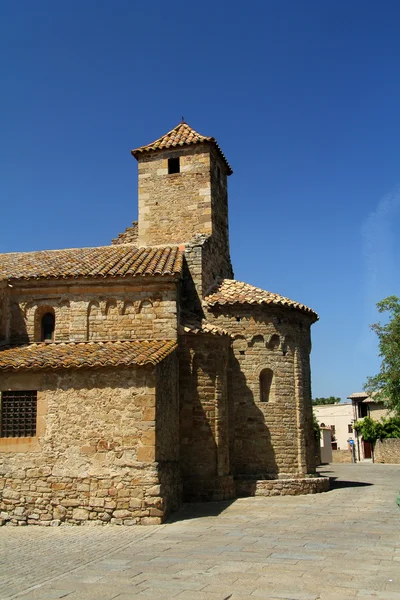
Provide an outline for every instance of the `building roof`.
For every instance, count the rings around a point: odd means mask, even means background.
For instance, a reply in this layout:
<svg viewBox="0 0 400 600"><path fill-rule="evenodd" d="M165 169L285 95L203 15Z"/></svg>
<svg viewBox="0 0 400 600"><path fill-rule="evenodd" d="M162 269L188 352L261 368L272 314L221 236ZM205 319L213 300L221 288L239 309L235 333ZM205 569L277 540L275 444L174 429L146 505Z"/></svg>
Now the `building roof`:
<svg viewBox="0 0 400 600"><path fill-rule="evenodd" d="M128 226L122 233L119 233L117 237L112 240L112 245L127 244L136 244L138 236L138 222L132 222L132 226Z"/></svg>
<svg viewBox="0 0 400 600"><path fill-rule="evenodd" d="M119 366L157 364L177 348L176 340L155 340L149 341L110 341L98 342L34 343L22 346L7 346L0 349L0 370L11 370L28 369L32 370Z"/></svg>
<svg viewBox="0 0 400 600"><path fill-rule="evenodd" d="M219 336L230 336L229 332L222 328L214 325L210 323L203 319L201 319L194 315L185 315L181 317L179 327L179 333L184 334L184 333L197 334L211 334Z"/></svg>
<svg viewBox="0 0 400 600"><path fill-rule="evenodd" d="M246 283L230 279L223 279L217 281L207 293L205 299L206 303L211 306L220 305L247 304L256 305L254 304L262 305L269 304L296 309L313 316L315 320L318 320L318 314L310 308L283 296L258 288Z"/></svg>
<svg viewBox="0 0 400 600"><path fill-rule="evenodd" d="M142 275L179 275L182 269L183 257L178 247L153 248L149 247L139 249L126 244L89 248L79 248L18 253L0 254L0 280L24 280L35 279L95 277L99 278L137 276Z"/></svg>
<svg viewBox="0 0 400 600"><path fill-rule="evenodd" d="M186 122L182 122L161 137L148 145L142 146L131 151L132 154L137 160L142 154L154 151L177 148L197 144L206 143L210 143L215 147L228 169L228 176L233 173L232 169L217 142L215 138L201 135L192 128Z"/></svg>
<svg viewBox="0 0 400 600"><path fill-rule="evenodd" d="M368 393L364 392L356 392L354 393L353 393L349 396L346 398L353 400L357 402L368 403L380 403L384 401L380 400L379 400L373 397L377 394L374 391L370 396Z"/></svg>

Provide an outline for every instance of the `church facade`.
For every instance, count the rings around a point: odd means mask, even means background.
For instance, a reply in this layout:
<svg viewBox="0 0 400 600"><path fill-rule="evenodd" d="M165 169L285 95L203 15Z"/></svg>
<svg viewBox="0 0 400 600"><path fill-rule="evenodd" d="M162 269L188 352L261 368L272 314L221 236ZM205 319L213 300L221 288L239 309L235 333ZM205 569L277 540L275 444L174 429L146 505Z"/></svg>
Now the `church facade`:
<svg viewBox="0 0 400 600"><path fill-rule="evenodd" d="M318 318L314 311L301 304L234 279L229 250L227 178L233 171L214 138L202 136L183 122L155 142L131 151L138 162L138 221L105 247L0 254L0 523L41 524L78 523L159 524L184 501L232 499L238 496L306 493L327 490L327 480L315 476L310 379L310 327Z"/></svg>

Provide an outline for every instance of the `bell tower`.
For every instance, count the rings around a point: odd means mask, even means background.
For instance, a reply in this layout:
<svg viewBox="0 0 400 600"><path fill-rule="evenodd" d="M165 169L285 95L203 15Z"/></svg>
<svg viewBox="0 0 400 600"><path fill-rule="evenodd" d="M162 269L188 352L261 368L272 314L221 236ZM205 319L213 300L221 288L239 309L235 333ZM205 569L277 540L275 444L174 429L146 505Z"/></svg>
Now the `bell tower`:
<svg viewBox="0 0 400 600"><path fill-rule="evenodd" d="M151 144L132 150L132 155L138 160L139 238L139 245L159 245L188 243L198 234L210 235L216 232L216 228L227 227L227 176L232 175L232 170L214 138L202 136L183 122Z"/></svg>
<svg viewBox="0 0 400 600"><path fill-rule="evenodd" d="M187 261L190 269L191 257L196 256L196 273L191 273L201 296L208 285L212 284L214 277L233 277L229 249L227 178L233 172L214 137L203 136L190 127L187 123L181 122L176 127L154 142L130 151L138 162L138 246L176 245L185 246ZM192 246L201 247L201 256L189 251Z"/></svg>

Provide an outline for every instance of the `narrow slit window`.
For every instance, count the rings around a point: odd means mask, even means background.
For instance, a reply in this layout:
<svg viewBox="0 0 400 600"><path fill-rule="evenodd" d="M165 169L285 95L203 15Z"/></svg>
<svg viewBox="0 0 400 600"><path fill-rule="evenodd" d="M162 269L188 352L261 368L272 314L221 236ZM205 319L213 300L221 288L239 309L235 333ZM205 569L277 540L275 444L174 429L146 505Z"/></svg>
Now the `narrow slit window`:
<svg viewBox="0 0 400 600"><path fill-rule="evenodd" d="M271 393L272 389L273 371L270 369L263 369L260 374L259 380L260 390L260 402L268 402L271 398L272 394Z"/></svg>
<svg viewBox="0 0 400 600"><path fill-rule="evenodd" d="M173 174L180 173L180 159L179 157L177 158L172 158L168 159L168 174Z"/></svg>
<svg viewBox="0 0 400 600"><path fill-rule="evenodd" d="M54 314L48 312L43 315L41 323L41 341L54 341L55 319Z"/></svg>

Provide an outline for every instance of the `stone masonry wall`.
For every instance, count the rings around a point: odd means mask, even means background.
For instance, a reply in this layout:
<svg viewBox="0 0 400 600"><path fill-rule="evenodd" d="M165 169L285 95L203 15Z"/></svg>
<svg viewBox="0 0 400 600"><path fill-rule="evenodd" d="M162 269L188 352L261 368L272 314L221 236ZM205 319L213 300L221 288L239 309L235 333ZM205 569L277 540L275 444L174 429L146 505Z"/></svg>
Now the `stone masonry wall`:
<svg viewBox="0 0 400 600"><path fill-rule="evenodd" d="M227 336L217 336L204 334L180 336L179 356L180 360L180 454L184 500L220 500L234 497L235 493L231 472L229 452L229 413L227 389L227 371L229 340Z"/></svg>
<svg viewBox="0 0 400 600"><path fill-rule="evenodd" d="M388 418L390 415L390 410L384 406L383 402L377 403L372 403L372 402L368 404L369 414L369 416L373 419L377 421L381 420L383 418Z"/></svg>
<svg viewBox="0 0 400 600"><path fill-rule="evenodd" d="M139 182L138 198L139 208L138 213L139 217L138 222L139 231L138 244L143 246L148 245L181 244L189 241L197 234L212 234L211 211L210 152L207 144L177 149L141 156L138 162ZM168 159L180 157L180 173L168 174Z"/></svg>
<svg viewBox="0 0 400 600"><path fill-rule="evenodd" d="M400 439L392 438L394 439L385 439L381 441L379 439L376 443L374 449L374 461L378 463L396 464L400 464Z"/></svg>
<svg viewBox="0 0 400 600"><path fill-rule="evenodd" d="M333 450L332 453L332 462L335 463L351 463L352 461L352 455L351 450L347 449L344 449L340 450Z"/></svg>
<svg viewBox="0 0 400 600"><path fill-rule="evenodd" d="M158 366L156 372L156 401L155 460L157 461L161 495L164 501L160 508L161 516L177 510L181 504L182 494L182 488L179 457L179 414L178 375L178 363L176 354L174 353L162 361Z"/></svg>
<svg viewBox="0 0 400 600"><path fill-rule="evenodd" d="M89 520L97 523L136 524L160 523L167 510L176 503L174 483L166 478L169 467L160 475L156 455L156 411L161 399L157 401L155 388L158 367L138 367L29 373L0 374L0 390L38 390L38 438L1 438L0 443L0 518L5 522L39 524L58 524L61 520L79 524ZM164 367L164 394L173 398L176 390L176 367L172 355ZM161 456L161 464L168 457Z"/></svg>
<svg viewBox="0 0 400 600"><path fill-rule="evenodd" d="M234 418L234 441L231 460L234 465L235 475L249 475L263 479L279 477L299 476L306 473L313 473L315 469L314 442L311 426L312 418L309 361L309 333L310 321L308 317L296 311L271 307L249 307L239 305L232 307L216 307L209 311L209 316L214 322L230 332L234 336L228 379L230 385L228 393L233 402ZM262 401L260 387L260 373L265 369L272 370L272 380L268 401Z"/></svg>
<svg viewBox="0 0 400 600"><path fill-rule="evenodd" d="M34 286L30 288L14 286L10 301L10 342L15 343L41 341L41 318L46 312L53 311L55 315L55 341L81 341L131 339L175 339L177 334L177 313L175 284L144 282L124 285L112 284L106 287L97 285L77 285L71 286L51 283L44 286Z"/></svg>
<svg viewBox="0 0 400 600"><path fill-rule="evenodd" d="M9 321L8 312L9 307L8 296L5 287L0 287L0 343L5 342L8 337L8 325Z"/></svg>

